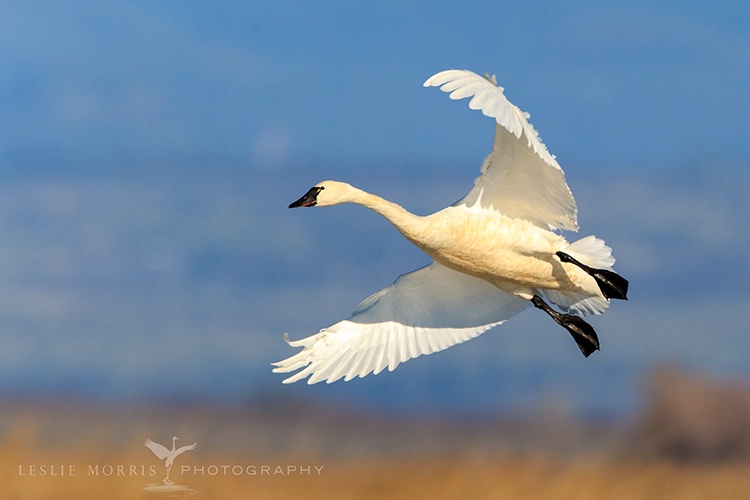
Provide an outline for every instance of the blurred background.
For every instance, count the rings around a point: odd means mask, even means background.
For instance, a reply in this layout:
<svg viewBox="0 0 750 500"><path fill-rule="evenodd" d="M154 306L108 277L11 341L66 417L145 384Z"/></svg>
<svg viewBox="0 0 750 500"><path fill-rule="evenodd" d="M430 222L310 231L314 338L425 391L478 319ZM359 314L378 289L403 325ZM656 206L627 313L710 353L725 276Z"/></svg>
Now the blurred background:
<svg viewBox="0 0 750 500"><path fill-rule="evenodd" d="M750 270L742 255L748 246L750 126L750 8L743 2L462 2L222 2L0 1L0 434L2 487L14 498L54 496L62 484L77 493L101 488L130 499L153 477L28 477L29 464L43 463L160 464L142 444L147 436L166 445L174 434L199 447L179 459L187 463L326 463L325 478L173 477L205 494L232 496L253 489L327 496L326 480L357 496L418 497L427 490L408 490L408 484L433 484L430 496L531 497L588 479L604 488L639 487L665 497L725 493L716 487L750 487L743 468L750 454L750 339L745 318ZM465 195L491 147L494 127L489 119L421 83L434 73L451 67L495 74L510 100L524 110L564 169L578 204L581 235L596 234L614 248L617 271L631 281L630 298L593 319L603 350L584 360L567 333L532 310L466 344L403 364L396 371L346 383L284 386L269 364L293 353L280 336L300 338L347 317L361 300L429 260L384 221L361 207L291 211L285 207L318 181L342 179L426 215ZM662 479L685 473L685 465L712 463L689 482ZM522 483L513 491L489 479L499 473ZM519 459L527 475L513 470Z"/></svg>

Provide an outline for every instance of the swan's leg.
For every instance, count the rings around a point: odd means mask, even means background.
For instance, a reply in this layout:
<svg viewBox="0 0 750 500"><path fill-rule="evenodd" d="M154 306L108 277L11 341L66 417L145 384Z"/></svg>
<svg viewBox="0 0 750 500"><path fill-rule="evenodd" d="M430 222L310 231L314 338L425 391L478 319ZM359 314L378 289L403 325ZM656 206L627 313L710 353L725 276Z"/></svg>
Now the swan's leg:
<svg viewBox="0 0 750 500"><path fill-rule="evenodd" d="M551 307L538 295L534 295L531 300L534 306L544 311L556 322L567 330L572 335L583 355L587 357L595 351L599 349L599 342L598 337L594 329L580 317L573 315L560 313L556 311Z"/></svg>
<svg viewBox="0 0 750 500"><path fill-rule="evenodd" d="M571 263L581 268L596 280L598 286L606 298L613 299L627 300L628 280L614 272L609 270L592 268L585 265L564 252L559 251L555 253L561 261Z"/></svg>

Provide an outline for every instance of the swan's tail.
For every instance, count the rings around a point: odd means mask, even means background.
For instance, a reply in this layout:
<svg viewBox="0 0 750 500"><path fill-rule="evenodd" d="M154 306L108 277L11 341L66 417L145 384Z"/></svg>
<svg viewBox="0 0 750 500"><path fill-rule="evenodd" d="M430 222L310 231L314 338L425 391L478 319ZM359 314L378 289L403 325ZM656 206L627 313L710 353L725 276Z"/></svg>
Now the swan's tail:
<svg viewBox="0 0 750 500"><path fill-rule="evenodd" d="M545 294L552 302L566 310L582 315L603 313L609 305L609 299L627 299L628 281L616 273L611 269L616 260L612 255L612 249L606 245L604 241L593 236L588 236L569 244L556 254L561 261L575 264L593 277L602 293L605 299L571 291L551 290L545 290Z"/></svg>
<svg viewBox="0 0 750 500"><path fill-rule="evenodd" d="M572 257L581 263L592 268L613 271L612 267L615 263L615 259L612 255L612 249L606 245L604 241L592 235L590 235L568 244L567 247L560 249L566 254Z"/></svg>

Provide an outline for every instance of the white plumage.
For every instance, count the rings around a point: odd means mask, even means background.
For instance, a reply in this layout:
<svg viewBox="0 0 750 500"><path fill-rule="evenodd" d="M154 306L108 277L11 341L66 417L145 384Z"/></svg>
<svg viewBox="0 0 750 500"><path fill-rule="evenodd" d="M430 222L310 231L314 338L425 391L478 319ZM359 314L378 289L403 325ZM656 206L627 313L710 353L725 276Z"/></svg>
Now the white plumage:
<svg viewBox="0 0 750 500"><path fill-rule="evenodd" d="M509 102L493 77L482 77L469 71L450 70L438 73L424 83L450 93L452 99L472 98L469 105L496 119L494 146L470 192L455 204L426 217L415 216L395 204L341 182L325 180L289 206L328 206L344 203L358 203L384 216L408 239L435 260L430 265L399 277L394 283L363 301L351 317L300 341L288 341L291 346L303 348L299 353L275 364L274 372L298 372L283 381L288 384L309 376L308 383L352 378L395 368L399 363L423 354L429 354L470 339L502 323L532 304L548 313L557 322L570 331L586 357L600 346L593 328L575 315L600 314L609 306L609 298L625 298L628 282L611 271L615 260L602 240L589 236L570 244L554 229L577 230L577 209L563 172L521 110ZM566 314L555 312L541 299L542 295L562 309Z"/></svg>

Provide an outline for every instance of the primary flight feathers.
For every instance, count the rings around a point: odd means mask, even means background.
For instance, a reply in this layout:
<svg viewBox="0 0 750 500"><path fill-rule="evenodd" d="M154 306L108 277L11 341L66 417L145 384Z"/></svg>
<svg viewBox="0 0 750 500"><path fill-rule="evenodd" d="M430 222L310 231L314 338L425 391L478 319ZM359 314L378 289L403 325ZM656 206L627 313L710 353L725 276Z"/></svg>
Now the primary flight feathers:
<svg viewBox="0 0 750 500"><path fill-rule="evenodd" d="M442 91L450 93L449 97L454 100L472 97L469 108L482 111L484 115L495 119L498 124L514 135L519 140L523 131L526 138L527 145L542 159L549 165L561 170L554 157L547 150L533 127L528 121L530 115L522 111L508 100L504 94L504 88L497 85L495 76L480 76L468 70L445 70L434 75L424 82L423 87L439 87Z"/></svg>

